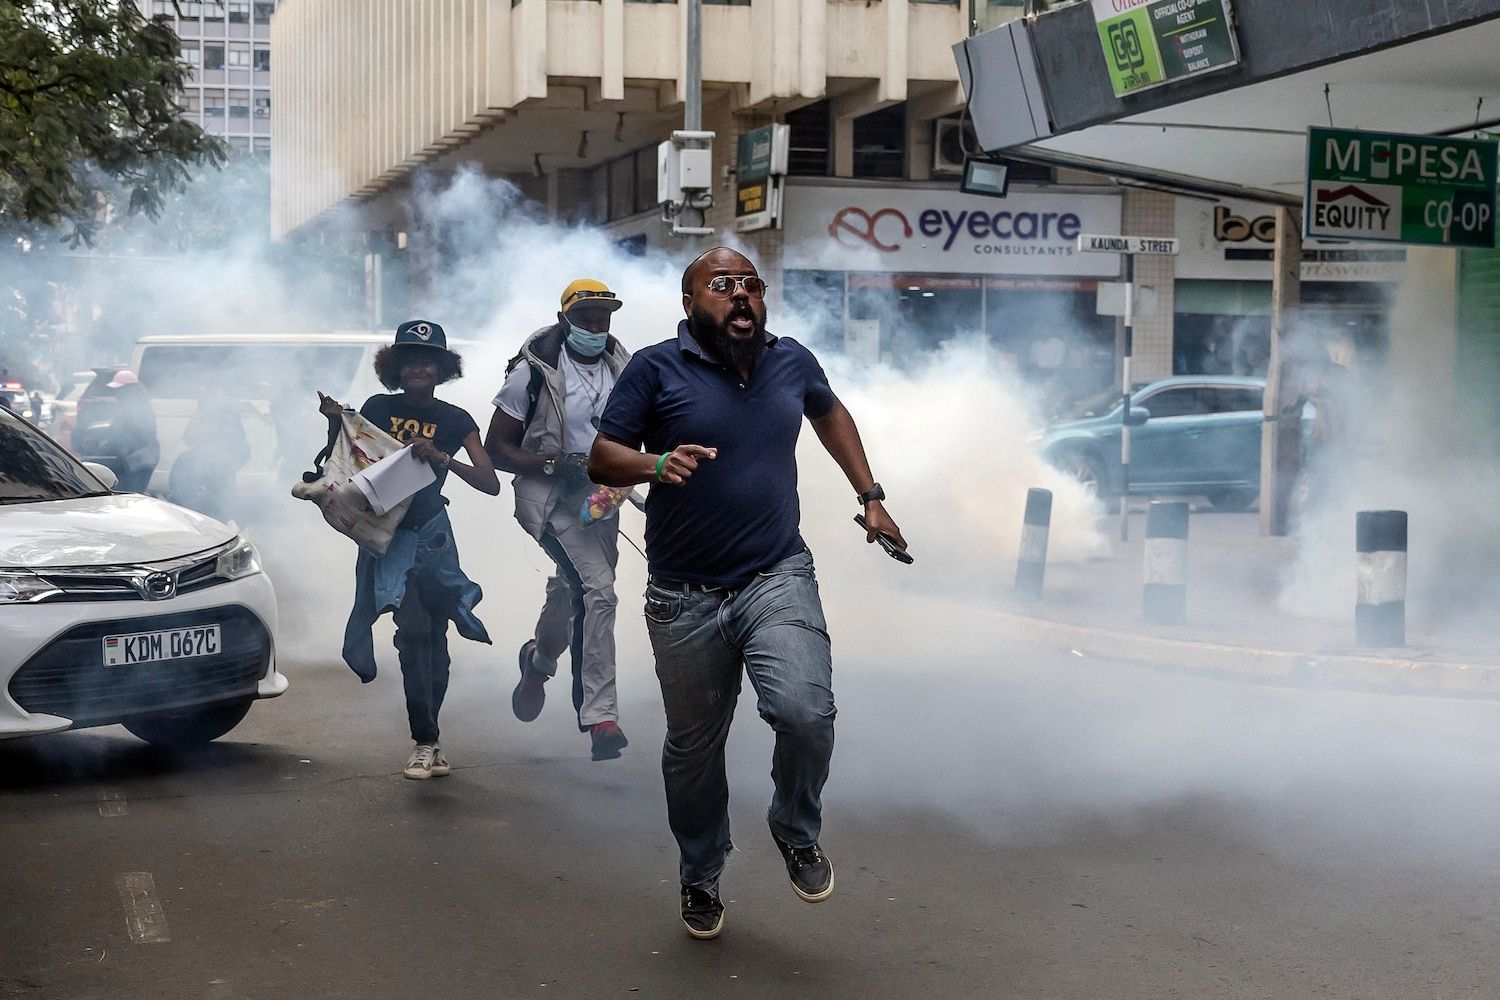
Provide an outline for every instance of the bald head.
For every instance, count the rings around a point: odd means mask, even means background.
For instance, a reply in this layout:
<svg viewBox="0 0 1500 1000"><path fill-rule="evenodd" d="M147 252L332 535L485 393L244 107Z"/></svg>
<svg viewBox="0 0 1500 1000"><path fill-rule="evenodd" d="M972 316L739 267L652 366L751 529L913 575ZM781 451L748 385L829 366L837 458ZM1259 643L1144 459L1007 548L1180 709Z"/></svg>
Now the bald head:
<svg viewBox="0 0 1500 1000"><path fill-rule="evenodd" d="M681 286L682 295L687 296L692 294L696 275L705 268L713 268L717 265L724 265L720 270L727 270L736 273L757 273L755 267L743 254L729 247L719 246L705 251L696 257L683 272Z"/></svg>

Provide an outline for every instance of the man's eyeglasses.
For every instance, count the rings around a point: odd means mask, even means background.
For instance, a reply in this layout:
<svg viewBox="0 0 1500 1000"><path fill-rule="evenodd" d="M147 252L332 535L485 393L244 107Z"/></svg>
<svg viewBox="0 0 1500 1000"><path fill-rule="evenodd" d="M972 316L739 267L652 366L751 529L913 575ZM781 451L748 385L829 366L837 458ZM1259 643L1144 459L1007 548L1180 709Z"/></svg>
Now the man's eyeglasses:
<svg viewBox="0 0 1500 1000"><path fill-rule="evenodd" d="M748 296L759 299L763 297L767 287L766 281L755 275L731 275L719 274L708 280L706 287L709 292L717 296L728 297L733 295L737 286L743 288Z"/></svg>

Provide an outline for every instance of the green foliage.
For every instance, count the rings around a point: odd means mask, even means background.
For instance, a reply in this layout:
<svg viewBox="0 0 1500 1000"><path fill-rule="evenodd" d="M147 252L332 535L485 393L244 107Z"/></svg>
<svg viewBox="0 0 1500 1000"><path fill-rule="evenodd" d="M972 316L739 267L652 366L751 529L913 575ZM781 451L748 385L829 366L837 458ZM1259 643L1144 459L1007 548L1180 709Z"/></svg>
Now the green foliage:
<svg viewBox="0 0 1500 1000"><path fill-rule="evenodd" d="M189 165L220 165L226 157L224 143L182 118L177 101L189 69L178 60L179 39L167 24L145 19L134 0L0 0L0 229L20 231L37 226L72 226L74 240L90 241L101 220L112 210L109 194L122 189L129 212L157 217L167 193L183 189L189 178Z"/></svg>

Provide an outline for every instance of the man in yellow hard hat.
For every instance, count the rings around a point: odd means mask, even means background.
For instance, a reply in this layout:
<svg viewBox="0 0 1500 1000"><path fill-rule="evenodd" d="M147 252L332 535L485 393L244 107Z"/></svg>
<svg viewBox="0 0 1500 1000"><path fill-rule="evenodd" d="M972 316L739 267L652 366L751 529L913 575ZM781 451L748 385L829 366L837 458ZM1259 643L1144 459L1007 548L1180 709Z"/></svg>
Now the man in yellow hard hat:
<svg viewBox="0 0 1500 1000"><path fill-rule="evenodd" d="M593 760L617 758L628 742L618 723L614 626L617 601L613 585L618 557L618 516L585 522L580 513L595 487L587 478L586 461L609 393L631 354L609 333L612 315L623 303L605 283L591 278L578 278L563 289L557 321L532 333L508 366L484 444L496 466L515 475L516 518L555 562L557 571L547 582L545 600L533 636L519 648L520 677L512 697L513 712L523 721L534 721L544 705L546 681L554 676L561 653L571 651L574 705L580 730L590 734Z"/></svg>

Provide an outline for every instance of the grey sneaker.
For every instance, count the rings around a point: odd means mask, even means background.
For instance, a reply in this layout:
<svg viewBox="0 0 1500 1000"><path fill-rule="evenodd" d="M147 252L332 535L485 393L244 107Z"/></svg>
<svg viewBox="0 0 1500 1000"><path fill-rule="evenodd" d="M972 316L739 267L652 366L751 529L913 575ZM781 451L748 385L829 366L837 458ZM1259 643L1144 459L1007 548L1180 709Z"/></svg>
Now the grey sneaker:
<svg viewBox="0 0 1500 1000"><path fill-rule="evenodd" d="M780 839L773 831L772 835L786 863L789 879L796 894L806 902L815 903L825 900L832 894L834 886L834 873L832 864L816 842L808 847L795 848Z"/></svg>
<svg viewBox="0 0 1500 1000"><path fill-rule="evenodd" d="M681 917L690 935L696 939L705 940L717 937L722 929L725 909L719 895L718 884L715 882L705 887L683 886L681 890Z"/></svg>
<svg viewBox="0 0 1500 1000"><path fill-rule="evenodd" d="M430 769L432 776L448 776L451 772L451 767L439 744L434 744L432 764Z"/></svg>
<svg viewBox="0 0 1500 1000"><path fill-rule="evenodd" d="M424 780L434 775L433 766L436 753L436 748L433 744L419 743L415 746L403 771L404 776L409 779L418 780Z"/></svg>

